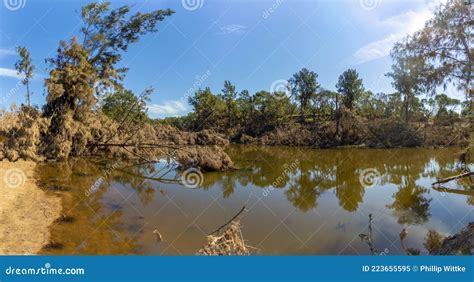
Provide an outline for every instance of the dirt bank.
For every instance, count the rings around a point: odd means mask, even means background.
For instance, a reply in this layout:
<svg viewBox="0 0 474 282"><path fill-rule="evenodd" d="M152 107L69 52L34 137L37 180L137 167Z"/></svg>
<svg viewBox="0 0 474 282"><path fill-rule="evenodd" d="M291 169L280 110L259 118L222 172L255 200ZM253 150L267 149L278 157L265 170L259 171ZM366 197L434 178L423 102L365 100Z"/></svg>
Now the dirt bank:
<svg viewBox="0 0 474 282"><path fill-rule="evenodd" d="M53 195L49 195L36 186L33 176L34 174L35 163L28 161L20 161L14 162L0 161L0 255L11 254L36 254L49 240L49 227L55 219L59 217L61 210L61 203L60 198Z"/></svg>

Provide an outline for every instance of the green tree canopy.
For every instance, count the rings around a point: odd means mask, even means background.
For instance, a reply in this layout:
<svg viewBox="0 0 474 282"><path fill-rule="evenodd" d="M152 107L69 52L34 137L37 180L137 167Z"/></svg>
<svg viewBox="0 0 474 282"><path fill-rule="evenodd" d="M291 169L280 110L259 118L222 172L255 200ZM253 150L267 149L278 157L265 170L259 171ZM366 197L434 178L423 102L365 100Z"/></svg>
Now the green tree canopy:
<svg viewBox="0 0 474 282"><path fill-rule="evenodd" d="M419 62L419 58L409 56L404 52L400 50L394 49L391 54L394 61L392 65L392 71L385 75L392 78L392 85L403 97L405 123L409 121L410 102L414 97L422 92L421 84L423 80L424 69L421 69L422 65Z"/></svg>
<svg viewBox="0 0 474 282"><path fill-rule="evenodd" d="M342 73L339 77L338 83L336 85L338 92L342 95L342 99L345 106L350 110L352 110L357 102L364 91L363 83L359 76L358 72L354 69L348 69Z"/></svg>
<svg viewBox="0 0 474 282"><path fill-rule="evenodd" d="M129 120L133 123L139 123L144 122L148 120L146 102L149 101L149 97L152 92L151 88L143 92L139 97L135 96L132 91L123 89L116 92L112 94L106 96L103 101L102 111L108 116L117 121Z"/></svg>
<svg viewBox="0 0 474 282"><path fill-rule="evenodd" d="M127 5L114 9L110 9L110 2L101 2L89 4L81 8L81 15L83 23L81 30L83 34L83 47L88 53L88 60L97 71L100 84L104 87L121 87L121 81L128 68L116 68L116 64L121 60L121 52L127 51L130 44L138 42L140 36L150 33L157 32L157 24L175 12L169 9L163 10L158 10L147 13L138 12L130 16L131 6Z"/></svg>
<svg viewBox="0 0 474 282"><path fill-rule="evenodd" d="M316 94L320 86L317 81L318 74L305 68L294 74L288 81L290 90L292 95L295 99L299 101L301 114L303 117L304 112L307 108L311 100Z"/></svg>

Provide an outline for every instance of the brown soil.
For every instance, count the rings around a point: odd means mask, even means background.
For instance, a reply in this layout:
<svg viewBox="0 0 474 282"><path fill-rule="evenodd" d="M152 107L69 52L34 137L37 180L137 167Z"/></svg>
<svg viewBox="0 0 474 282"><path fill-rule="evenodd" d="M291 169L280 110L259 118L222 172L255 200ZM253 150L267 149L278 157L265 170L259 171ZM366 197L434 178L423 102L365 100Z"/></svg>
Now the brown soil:
<svg viewBox="0 0 474 282"><path fill-rule="evenodd" d="M35 163L28 161L19 161L15 162L1 161L0 164L0 255L36 254L45 245L49 242L49 226L59 217L61 210L61 203L60 198L46 193L36 186L33 176L34 176Z"/></svg>

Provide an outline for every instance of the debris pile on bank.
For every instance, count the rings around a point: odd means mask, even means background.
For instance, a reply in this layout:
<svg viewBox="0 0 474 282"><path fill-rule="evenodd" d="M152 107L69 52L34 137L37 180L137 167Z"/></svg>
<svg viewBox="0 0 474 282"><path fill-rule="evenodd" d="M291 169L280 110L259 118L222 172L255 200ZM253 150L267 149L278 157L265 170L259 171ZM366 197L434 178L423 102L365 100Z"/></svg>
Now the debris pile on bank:
<svg viewBox="0 0 474 282"><path fill-rule="evenodd" d="M210 235L207 237L208 241L208 244L199 250L195 255L251 255L244 241L240 227L240 223L237 221L232 221L229 226L222 234L218 236L214 235Z"/></svg>
<svg viewBox="0 0 474 282"><path fill-rule="evenodd" d="M207 171L232 169L233 164L229 157L222 148L230 142L210 129L193 133L180 131L170 126L154 125L149 123L122 125L99 112L83 115L79 121L67 114L54 118L47 117L34 109L27 110L23 109L2 114L0 118L0 160L5 160L15 161L20 159L37 161L54 160L65 160L72 157L99 156L129 160L142 160L155 161L165 158L173 158L181 162L183 168L191 166Z"/></svg>

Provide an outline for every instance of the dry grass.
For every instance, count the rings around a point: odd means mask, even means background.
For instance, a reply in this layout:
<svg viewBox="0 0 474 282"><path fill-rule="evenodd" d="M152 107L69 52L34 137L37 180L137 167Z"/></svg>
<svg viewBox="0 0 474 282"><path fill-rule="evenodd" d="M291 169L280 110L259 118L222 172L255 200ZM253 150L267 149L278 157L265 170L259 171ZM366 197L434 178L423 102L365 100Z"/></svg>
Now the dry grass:
<svg viewBox="0 0 474 282"><path fill-rule="evenodd" d="M210 235L207 237L208 241L208 244L199 250L196 254L197 255L250 255L248 248L245 243L243 238L239 221L232 221L226 230L220 235Z"/></svg>

